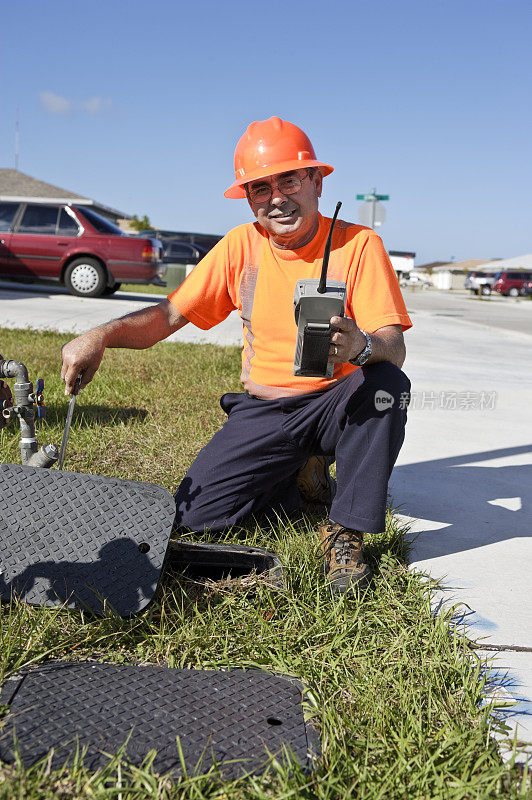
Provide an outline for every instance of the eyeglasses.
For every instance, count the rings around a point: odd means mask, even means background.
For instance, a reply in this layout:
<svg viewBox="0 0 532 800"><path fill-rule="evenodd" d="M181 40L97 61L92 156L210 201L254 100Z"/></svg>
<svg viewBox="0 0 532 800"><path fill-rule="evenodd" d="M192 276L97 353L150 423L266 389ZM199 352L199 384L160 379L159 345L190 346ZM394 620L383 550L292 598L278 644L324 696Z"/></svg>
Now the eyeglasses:
<svg viewBox="0 0 532 800"><path fill-rule="evenodd" d="M301 188L303 180L309 176L308 170L302 175L303 170L282 174L278 181L272 184L255 182L246 186L248 196L251 201L260 203L269 201L272 196L273 190L276 186L280 192L285 195L290 195L298 192Z"/></svg>

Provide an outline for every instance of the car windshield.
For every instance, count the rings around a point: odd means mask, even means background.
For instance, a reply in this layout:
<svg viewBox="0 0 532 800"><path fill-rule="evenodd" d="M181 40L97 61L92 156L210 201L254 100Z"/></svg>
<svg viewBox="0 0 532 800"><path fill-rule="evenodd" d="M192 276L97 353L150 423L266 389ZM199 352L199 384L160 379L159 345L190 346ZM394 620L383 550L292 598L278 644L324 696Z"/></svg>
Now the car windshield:
<svg viewBox="0 0 532 800"><path fill-rule="evenodd" d="M87 220L99 233L115 235L126 235L120 229L119 227L91 209L79 206L74 206L75 209L84 216Z"/></svg>

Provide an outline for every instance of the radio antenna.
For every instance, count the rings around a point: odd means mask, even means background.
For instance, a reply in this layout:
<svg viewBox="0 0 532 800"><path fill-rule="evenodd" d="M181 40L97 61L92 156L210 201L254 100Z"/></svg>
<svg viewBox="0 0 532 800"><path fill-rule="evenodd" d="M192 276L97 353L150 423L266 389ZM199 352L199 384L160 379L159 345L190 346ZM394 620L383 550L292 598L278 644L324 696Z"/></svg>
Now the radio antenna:
<svg viewBox="0 0 532 800"><path fill-rule="evenodd" d="M331 246L333 229L342 203L338 202L332 219L328 235L325 246L320 281L317 290L318 293L322 294L326 292L326 288L327 272Z"/></svg>

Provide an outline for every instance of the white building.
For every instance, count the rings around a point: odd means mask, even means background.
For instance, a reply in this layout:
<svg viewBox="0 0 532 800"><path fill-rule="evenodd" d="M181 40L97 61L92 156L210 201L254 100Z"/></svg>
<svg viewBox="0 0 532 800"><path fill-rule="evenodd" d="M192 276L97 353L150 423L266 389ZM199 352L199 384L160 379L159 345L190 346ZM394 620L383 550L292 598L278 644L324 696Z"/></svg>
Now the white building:
<svg viewBox="0 0 532 800"><path fill-rule="evenodd" d="M459 262L452 262L445 264L438 264L432 267L430 271L430 278L435 288L442 290L455 290L464 288L467 274L472 271L480 270L484 271L483 262L479 259L471 259ZM498 262L488 262L490 265Z"/></svg>
<svg viewBox="0 0 532 800"><path fill-rule="evenodd" d="M405 273L409 273L414 267L415 252L395 251L390 250L388 252L393 268L399 277Z"/></svg>

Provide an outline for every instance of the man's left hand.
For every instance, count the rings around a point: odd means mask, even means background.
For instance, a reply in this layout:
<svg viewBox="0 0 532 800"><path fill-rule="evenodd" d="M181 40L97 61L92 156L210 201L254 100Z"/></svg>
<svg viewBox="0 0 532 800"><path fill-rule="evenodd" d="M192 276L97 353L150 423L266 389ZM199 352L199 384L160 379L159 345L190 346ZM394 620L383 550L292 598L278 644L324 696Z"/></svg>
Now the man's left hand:
<svg viewBox="0 0 532 800"><path fill-rule="evenodd" d="M353 319L346 317L333 316L330 321L333 326L338 329L332 336L329 354L331 362L337 364L345 363L354 358L363 350L366 345L366 338Z"/></svg>

